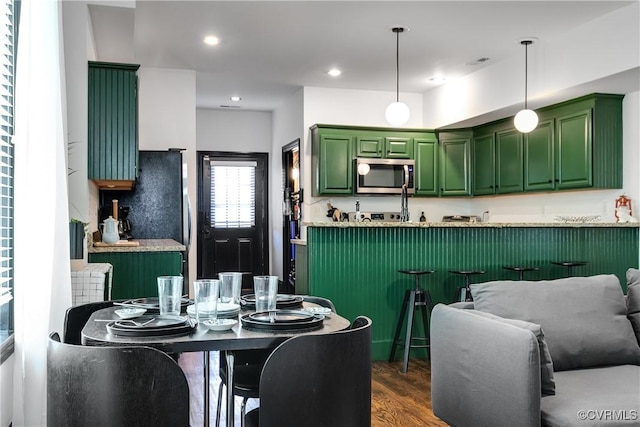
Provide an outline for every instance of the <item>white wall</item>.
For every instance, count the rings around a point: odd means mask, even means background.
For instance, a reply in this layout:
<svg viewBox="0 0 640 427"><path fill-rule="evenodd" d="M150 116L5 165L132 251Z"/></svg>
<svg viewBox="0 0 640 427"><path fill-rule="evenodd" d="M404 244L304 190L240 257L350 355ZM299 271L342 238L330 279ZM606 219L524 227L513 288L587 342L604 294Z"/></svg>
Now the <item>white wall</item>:
<svg viewBox="0 0 640 427"><path fill-rule="evenodd" d="M196 115L197 133L197 151L221 151L269 153L271 149L272 129L272 114L268 112L246 111L234 111L207 109L197 109Z"/></svg>
<svg viewBox="0 0 640 427"><path fill-rule="evenodd" d="M304 90L300 89L276 109L273 114L273 129L271 165L270 209L271 253L271 273L278 276L284 280L283 273L283 245L289 243L284 241L282 207L284 187L283 189L282 147L300 138L300 148L303 152L303 137L304 133L303 120L303 102ZM304 181L300 184L304 187Z"/></svg>
<svg viewBox="0 0 640 427"><path fill-rule="evenodd" d="M640 38L638 20L640 3L636 2L632 5L617 10L551 40L540 40L529 47L528 97L530 106L536 108L586 94L579 91L581 86L640 66ZM424 94L424 127L435 128L446 126L496 111L506 110L502 116L491 118L496 119L513 115L521 108L524 100L524 67L524 51L522 55L503 60L465 77L433 89Z"/></svg>
<svg viewBox="0 0 640 427"><path fill-rule="evenodd" d="M196 145L195 70L145 68L141 67L139 71L139 90L138 94L139 112L139 150L165 150L171 148L186 148L189 199L192 207L191 216L192 224L196 224ZM195 235L192 234L192 244L189 253L189 286L191 290L192 281L196 276L196 262Z"/></svg>

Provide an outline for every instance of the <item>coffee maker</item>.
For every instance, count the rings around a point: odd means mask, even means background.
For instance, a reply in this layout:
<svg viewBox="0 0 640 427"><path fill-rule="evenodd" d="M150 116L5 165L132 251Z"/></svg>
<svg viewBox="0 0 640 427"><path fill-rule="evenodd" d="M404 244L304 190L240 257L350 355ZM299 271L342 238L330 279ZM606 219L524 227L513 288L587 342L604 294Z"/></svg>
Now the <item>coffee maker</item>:
<svg viewBox="0 0 640 427"><path fill-rule="evenodd" d="M118 226L118 232L121 240L129 240L133 238L131 231L132 230L131 223L128 217L130 211L130 207L126 206L120 206L117 208L118 216L117 214ZM99 209L99 218L98 218L100 225L106 219L114 214L113 206L104 206Z"/></svg>

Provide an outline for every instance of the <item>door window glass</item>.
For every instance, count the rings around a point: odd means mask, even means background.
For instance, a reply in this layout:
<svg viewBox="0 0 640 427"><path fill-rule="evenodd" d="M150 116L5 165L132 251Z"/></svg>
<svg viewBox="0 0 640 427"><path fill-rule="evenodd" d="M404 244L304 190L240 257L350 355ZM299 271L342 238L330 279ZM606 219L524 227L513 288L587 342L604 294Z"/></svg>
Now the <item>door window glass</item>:
<svg viewBox="0 0 640 427"><path fill-rule="evenodd" d="M211 161L211 227L218 228L242 228L255 227L255 210L256 162L231 162Z"/></svg>

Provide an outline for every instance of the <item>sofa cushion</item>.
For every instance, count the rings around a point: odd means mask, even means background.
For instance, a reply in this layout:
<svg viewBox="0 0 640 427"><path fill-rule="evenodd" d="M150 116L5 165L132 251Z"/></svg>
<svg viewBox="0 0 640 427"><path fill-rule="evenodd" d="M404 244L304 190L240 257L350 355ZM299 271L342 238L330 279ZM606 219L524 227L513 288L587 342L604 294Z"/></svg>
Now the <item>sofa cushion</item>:
<svg viewBox="0 0 640 427"><path fill-rule="evenodd" d="M640 345L640 270L632 268L628 269L626 274L627 282L627 316L631 323L635 333L638 344Z"/></svg>
<svg viewBox="0 0 640 427"><path fill-rule="evenodd" d="M640 418L640 366L622 365L616 366L556 372L555 376L556 386L556 394L552 396L543 396L541 400L541 425L554 427L579 426L593 426L597 425L610 427L619 426L638 426Z"/></svg>
<svg viewBox="0 0 640 427"><path fill-rule="evenodd" d="M598 366L628 364L640 364L640 347L637 342L631 324L626 316L627 309L621 287L616 275L600 275L589 277L575 277L546 281L497 281L470 285L476 309L507 318L523 320L540 325L544 331L553 363L555 371Z"/></svg>
<svg viewBox="0 0 640 427"><path fill-rule="evenodd" d="M530 322L513 319L508 319L485 312L474 310L465 310L468 312L485 317L531 331L536 337L538 344L540 359L540 369L541 391L542 395L551 395L555 394L555 386L553 370L553 364L549 350L541 326Z"/></svg>

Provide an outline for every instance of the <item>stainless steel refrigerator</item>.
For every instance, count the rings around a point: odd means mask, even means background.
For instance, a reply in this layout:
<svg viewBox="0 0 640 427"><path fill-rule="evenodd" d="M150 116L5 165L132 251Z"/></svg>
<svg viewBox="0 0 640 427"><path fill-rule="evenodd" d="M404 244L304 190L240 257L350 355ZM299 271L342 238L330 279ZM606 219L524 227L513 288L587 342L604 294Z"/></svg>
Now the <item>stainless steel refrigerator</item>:
<svg viewBox="0 0 640 427"><path fill-rule="evenodd" d="M110 194L101 194L103 204L110 204L113 198L118 199L120 207L129 206L129 218L131 225L131 234L134 239L172 239L185 245L187 249L184 254L183 263L183 274L185 283L189 283L188 258L191 237L190 207L187 189L187 163L185 154L183 149L171 149L167 151L139 151L139 176L132 191L104 192Z"/></svg>

